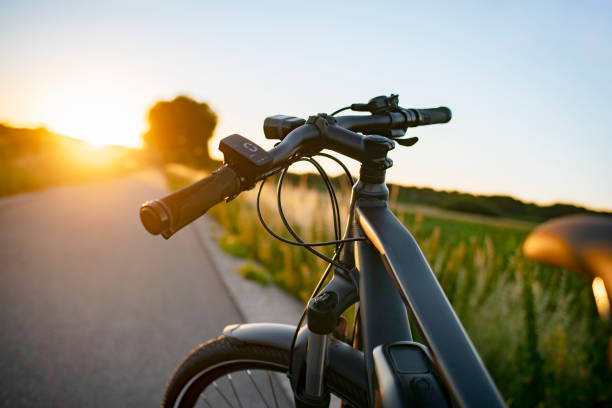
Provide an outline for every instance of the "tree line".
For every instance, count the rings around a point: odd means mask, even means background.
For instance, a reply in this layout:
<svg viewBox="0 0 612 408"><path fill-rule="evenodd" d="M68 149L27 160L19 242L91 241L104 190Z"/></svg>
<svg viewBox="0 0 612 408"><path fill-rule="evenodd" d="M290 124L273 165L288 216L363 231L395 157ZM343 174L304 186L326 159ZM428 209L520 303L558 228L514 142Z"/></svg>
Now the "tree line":
<svg viewBox="0 0 612 408"><path fill-rule="evenodd" d="M455 191L441 191L426 187L407 186L388 184L390 190L397 188L397 203L423 205L466 213L495 217L516 219L530 222L539 223L555 217L572 214L589 213L612 215L612 213L591 210L584 207L571 204L557 203L546 206L525 202L510 196L498 195L487 196ZM308 187L326 191L325 185L318 174L310 173L303 175L289 173L288 180L295 184L306 184ZM339 176L332 179L335 188L341 188L341 178L346 176Z"/></svg>

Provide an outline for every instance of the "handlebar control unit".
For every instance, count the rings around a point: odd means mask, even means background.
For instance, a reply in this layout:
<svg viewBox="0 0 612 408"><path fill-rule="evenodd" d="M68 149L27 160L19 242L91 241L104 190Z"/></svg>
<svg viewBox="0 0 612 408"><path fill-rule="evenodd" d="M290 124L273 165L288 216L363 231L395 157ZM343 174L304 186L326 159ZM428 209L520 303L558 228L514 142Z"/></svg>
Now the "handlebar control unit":
<svg viewBox="0 0 612 408"><path fill-rule="evenodd" d="M224 155L224 160L241 175L260 174L269 169L273 161L272 157L267 151L248 139L238 134L234 134L223 138L220 142L219 149Z"/></svg>

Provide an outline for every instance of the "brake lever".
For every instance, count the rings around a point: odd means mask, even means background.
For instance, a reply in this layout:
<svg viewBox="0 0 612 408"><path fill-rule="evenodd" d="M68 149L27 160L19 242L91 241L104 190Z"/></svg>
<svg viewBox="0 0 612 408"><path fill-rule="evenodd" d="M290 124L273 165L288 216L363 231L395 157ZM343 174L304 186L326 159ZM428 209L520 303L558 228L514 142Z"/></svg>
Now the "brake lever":
<svg viewBox="0 0 612 408"><path fill-rule="evenodd" d="M388 96L383 95L372 98L367 104L359 103L352 104L350 107L353 111L369 112L372 114L382 114L397 111L401 109L398 104L399 102L399 96L396 94L392 94Z"/></svg>
<svg viewBox="0 0 612 408"><path fill-rule="evenodd" d="M417 143L418 139L418 137L410 137L408 138L394 139L394 141L403 146L410 147L408 146L412 146Z"/></svg>

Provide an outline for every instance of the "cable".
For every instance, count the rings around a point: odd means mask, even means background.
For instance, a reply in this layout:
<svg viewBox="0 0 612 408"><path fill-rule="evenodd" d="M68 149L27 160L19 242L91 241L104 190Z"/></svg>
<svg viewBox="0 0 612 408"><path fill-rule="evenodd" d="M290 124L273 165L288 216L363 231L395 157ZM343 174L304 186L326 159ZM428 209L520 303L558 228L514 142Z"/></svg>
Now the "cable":
<svg viewBox="0 0 612 408"><path fill-rule="evenodd" d="M334 156L331 155L326 153L320 152L314 155L316 156L320 156L328 158L334 161L341 166L347 177L351 186L355 183L354 179L350 172L344 163Z"/></svg>
<svg viewBox="0 0 612 408"><path fill-rule="evenodd" d="M337 241L341 238L339 231L341 228L339 218L339 208L333 187L327 175L320 165L314 159L306 158L302 158L295 161L295 162L302 161L307 161L312 163L316 167L326 184L332 203L332 208L334 223L334 234ZM277 188L277 205L281 219L286 228L293 237L298 241L303 243L303 241L289 224L284 214L281 197L282 186L286 176L289 167L286 167L280 176ZM340 244L336 244L337 247Z"/></svg>
<svg viewBox="0 0 612 408"><path fill-rule="evenodd" d="M261 194L266 179L262 180L258 190L256 202L258 216L260 221L269 234L283 242L293 245L301 246L329 263L309 298L311 299L317 295L326 281L333 265L349 277L357 291L358 285L350 271L338 261L339 256L342 251L344 243L365 240L364 237L347 238L350 227L351 214L354 208L354 204L350 206L346 229L342 236L342 231L339 206L333 183L321 165L313 157L295 157L282 169L277 188L277 204L280 217L286 229L296 241L286 239L275 233L267 224L263 218L260 202ZM331 203L334 223L334 235L337 240L323 242L305 243L303 240L291 226L285 216L282 204L282 187L290 166L298 161L305 161L310 163L316 168L324 182L329 194ZM302 324L307 315L307 304L297 324L292 340L289 355L289 375L291 374L295 344ZM347 167L337 158L325 153L318 153L317 155L331 159L340 165L352 186L354 180ZM323 245L335 245L335 250L332 259L311 247Z"/></svg>
<svg viewBox="0 0 612 408"><path fill-rule="evenodd" d="M341 229L339 219L339 209L334 189L329 178L324 170L317 161L311 158L304 158L295 161L307 161L314 165L325 182L332 202L332 210L334 214L334 223L336 238L339 238L339 230ZM298 241L303 242L302 240L288 222L285 216L282 207L282 202L281 195L283 182L286 176L289 166L287 166L283 171L279 179L277 190L277 204L281 218L285 226L292 236ZM302 324L307 314L308 306L306 305L296 327L290 348L288 372L291 373L291 369L293 361L293 356L295 348L295 343ZM320 291L323 284L326 280L331 270L332 262L327 267L311 295L310 298L313 298ZM341 252L343 243L339 243L331 260L336 260Z"/></svg>
<svg viewBox="0 0 612 408"><path fill-rule="evenodd" d="M307 314L308 305L306 305L297 325L292 340L290 348L288 369L288 373L290 376L292 369L293 357L295 346L296 341L299 333L300 328ZM327 278L331 269L332 264L329 264L322 276L318 282L309 299L315 297L321 289L322 285ZM340 252L335 252L332 259L335 259L339 256Z"/></svg>
<svg viewBox="0 0 612 408"><path fill-rule="evenodd" d="M341 223L340 216L339 207L336 194L331 180L323 168L316 160L311 157L306 157L302 159L313 164L321 176L325 183L329 194L332 205L333 218L334 224L334 235L337 240L341 238Z"/></svg>
<svg viewBox="0 0 612 408"><path fill-rule="evenodd" d="M334 245L348 242L363 241L367 239L364 237L357 237L337 240L320 242L308 243L293 241L287 239L279 235L272 230L264 220L261 212L260 199L261 192L266 179L264 179L260 184L258 191L256 203L257 203L257 211L259 219L265 229L269 233L274 237L279 240L290 245L301 246L306 248L314 246ZM319 256L323 259L328 262L332 261L332 259L325 256ZM345 268L341 265L335 262L334 265L344 270Z"/></svg>
<svg viewBox="0 0 612 408"><path fill-rule="evenodd" d="M334 226L336 238L338 241L340 238L339 231L341 231L339 208L338 202L335 193L332 182L326 172L318 162L310 157L302 157L290 163L292 164L299 161L307 161L313 164L325 182L332 201L332 209L334 212ZM283 182L287 173L289 166L286 166L282 172L277 189L277 203L280 215L286 228L298 241L302 242L297 236L284 217L284 213L280 196ZM345 173L351 186L354 184L354 180L348 169L338 158L326 153L318 153L316 156L326 157L334 161L341 166Z"/></svg>
<svg viewBox="0 0 612 408"><path fill-rule="evenodd" d="M307 243L291 241L281 237L273 231L270 228L264 221L261 213L260 202L260 196L265 179L261 184L258 192L257 199L257 210L260 221L266 230L272 235L283 242L288 243L294 245L301 246L305 248L315 255L319 257L329 263L346 272L346 267L332 258L330 258L312 248L313 245ZM360 240L364 240L365 238L358 237L346 240L333 241L326 243L313 243L316 244L334 244L337 242L341 243Z"/></svg>
<svg viewBox="0 0 612 408"><path fill-rule="evenodd" d="M304 160L310 162L315 166L326 183L333 205L335 204L337 210L334 214L334 217L338 219L338 224L340 227L340 220L339 207L337 203L337 199L335 195L335 191L327 174L317 161L311 158L306 157L295 160L293 163ZM284 169L278 184L277 191L277 203L280 216L285 226L291 235L299 242L303 242L285 218L282 206L281 193L283 182L288 170L288 167ZM341 165L349 179L352 180L350 173L344 164L340 160L333 156L322 153L318 155L330 158ZM349 216L347 222L347 227L343 236L346 237L349 231L351 218L355 203L351 203L349 210ZM352 273L348 272L345 274L351 281L358 292L358 285ZM341 243L336 247L336 251L340 253L342 244ZM341 241L345 242L349 240L346 238ZM346 268L341 269L346 272Z"/></svg>
<svg viewBox="0 0 612 408"><path fill-rule="evenodd" d="M354 185L354 179L350 172L344 163L336 157L329 154L320 152L314 156L320 156L328 158L334 161L341 166L345 173L348 179L351 186ZM351 201L351 205L348 212L347 227L344 233L343 238L345 239L349 232L350 227L352 222L352 216L354 209L355 203ZM350 279L353 285L358 292L359 286L354 277L352 273L348 272L346 277Z"/></svg>
<svg viewBox="0 0 612 408"><path fill-rule="evenodd" d="M355 183L354 179L350 172L344 163L336 157L332 155L325 153L320 152L314 155L316 156L320 156L328 158L339 164L344 171L346 175L351 186ZM349 214L347 221L347 227L344 233L343 237L345 238L348 234L352 219L351 218L351 214L353 214L354 207L355 203L352 202L348 212ZM357 291L359 287L352 273L348 273L347 276L350 279Z"/></svg>
<svg viewBox="0 0 612 408"><path fill-rule="evenodd" d="M339 109L331 114L330 116L334 116L339 113L346 110L351 109L351 107L349 106L345 106L347 107L344 107L340 109Z"/></svg>

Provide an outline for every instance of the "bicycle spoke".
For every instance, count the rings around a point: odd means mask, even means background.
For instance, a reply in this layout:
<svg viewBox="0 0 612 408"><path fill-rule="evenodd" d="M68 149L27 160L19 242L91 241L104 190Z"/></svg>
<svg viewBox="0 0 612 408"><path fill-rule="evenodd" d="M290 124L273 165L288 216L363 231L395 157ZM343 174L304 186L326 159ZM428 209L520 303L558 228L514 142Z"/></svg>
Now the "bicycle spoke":
<svg viewBox="0 0 612 408"><path fill-rule="evenodd" d="M262 400L267 408L270 408L260 389L257 385L255 381L252 376L251 370L247 370L247 374L262 399Z"/></svg>
<svg viewBox="0 0 612 408"><path fill-rule="evenodd" d="M219 388L219 387L216 381L212 381L214 382L212 383L215 389L230 408L234 408L234 407L223 393Z"/></svg>
<svg viewBox="0 0 612 408"><path fill-rule="evenodd" d="M201 393L199 397L205 402L208 407L213 408L212 406L204 396L205 395L202 394Z"/></svg>
<svg viewBox="0 0 612 408"><path fill-rule="evenodd" d="M233 392L235 396L237 401L240 408L242 408L242 405L238 395L234 386L231 374L227 374L227 377Z"/></svg>
<svg viewBox="0 0 612 408"><path fill-rule="evenodd" d="M266 370L267 373L271 388L273 397L274 398L275 406L277 408L279 408L278 400L277 399L274 388L273 383L272 376L269 370Z"/></svg>

